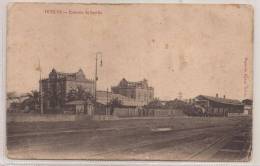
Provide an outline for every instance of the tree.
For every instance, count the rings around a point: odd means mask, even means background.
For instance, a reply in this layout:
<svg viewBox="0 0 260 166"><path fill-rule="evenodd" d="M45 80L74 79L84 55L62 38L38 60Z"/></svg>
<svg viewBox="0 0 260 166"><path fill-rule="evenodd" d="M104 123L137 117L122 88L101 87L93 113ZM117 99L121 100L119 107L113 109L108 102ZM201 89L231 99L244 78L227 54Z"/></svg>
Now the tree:
<svg viewBox="0 0 260 166"><path fill-rule="evenodd" d="M166 108L177 109L184 109L190 104L188 104L183 101L176 98L176 99L169 101L166 102L165 106Z"/></svg>
<svg viewBox="0 0 260 166"><path fill-rule="evenodd" d="M19 99L16 93L17 92L11 91L13 92L7 92L6 96L7 102L7 111L10 112L14 112L18 109L19 105L18 107L19 103L16 101L19 101Z"/></svg>
<svg viewBox="0 0 260 166"><path fill-rule="evenodd" d="M150 102L146 105L146 107L151 108L162 108L163 106L163 105L160 100L159 98L156 98Z"/></svg>
<svg viewBox="0 0 260 166"><path fill-rule="evenodd" d="M70 90L67 96L67 100L69 101L78 100L82 100L86 101L89 100L93 101L94 98L93 98L92 94L86 91L82 86L78 86L77 88L73 89Z"/></svg>
<svg viewBox="0 0 260 166"><path fill-rule="evenodd" d="M108 104L110 106L115 107L122 106L122 101L117 98L113 98L113 100L112 98Z"/></svg>
<svg viewBox="0 0 260 166"><path fill-rule="evenodd" d="M108 104L108 107L109 105L111 109L110 114L113 115L114 109L116 107L121 107L123 105L121 100L120 100L117 98L113 98L113 100L112 98Z"/></svg>
<svg viewBox="0 0 260 166"><path fill-rule="evenodd" d="M77 100L77 90L76 89L72 89L68 92L67 97L67 101L70 101Z"/></svg>
<svg viewBox="0 0 260 166"><path fill-rule="evenodd" d="M22 107L27 107L31 110L32 110L36 111L39 105L39 96L40 96L38 91L36 90L32 90L31 92L26 94L28 97L28 99L24 100L22 105L24 106Z"/></svg>
<svg viewBox="0 0 260 166"><path fill-rule="evenodd" d="M28 98L31 98L36 102L40 101L39 100L39 92L37 90L33 90L29 93L26 94L30 97Z"/></svg>

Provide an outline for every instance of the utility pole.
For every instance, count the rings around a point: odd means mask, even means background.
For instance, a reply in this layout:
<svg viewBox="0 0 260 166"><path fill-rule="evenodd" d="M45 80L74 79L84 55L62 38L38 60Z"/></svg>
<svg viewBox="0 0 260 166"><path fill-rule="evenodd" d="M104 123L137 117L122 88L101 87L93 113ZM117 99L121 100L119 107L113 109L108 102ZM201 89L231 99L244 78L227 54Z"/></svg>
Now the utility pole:
<svg viewBox="0 0 260 166"><path fill-rule="evenodd" d="M98 58L96 53L95 66L95 71L94 86L94 103L95 101L94 106L94 110L93 115L95 115L95 112L97 108L97 100L96 96L97 86L97 58Z"/></svg>
<svg viewBox="0 0 260 166"><path fill-rule="evenodd" d="M43 114L45 112L43 111L43 88L42 88L42 78L40 73L40 97L41 97L41 101L40 104L42 105L40 107L42 107L40 109L41 110L41 114ZM41 72L40 72L41 73Z"/></svg>
<svg viewBox="0 0 260 166"><path fill-rule="evenodd" d="M95 83L94 88L95 88L94 91L94 99L95 103L94 106L94 110L93 115L94 115L97 108L97 88L98 74L98 55L102 54L100 53L102 52L98 52L96 53L95 66L95 78L94 82L95 80L94 85ZM102 66L102 62L101 60L101 64Z"/></svg>
<svg viewBox="0 0 260 166"><path fill-rule="evenodd" d="M183 95L182 92L179 92L178 95L179 100L182 100Z"/></svg>
<svg viewBox="0 0 260 166"><path fill-rule="evenodd" d="M40 83L40 88L39 93L40 91L39 95L40 93L40 113L43 114L44 113L43 108L43 96L42 81L42 77L41 70L40 59L38 59L39 63L38 69L39 71L40 78L39 85Z"/></svg>
<svg viewBox="0 0 260 166"><path fill-rule="evenodd" d="M107 89L107 98L106 111L106 117L108 114L108 87Z"/></svg>

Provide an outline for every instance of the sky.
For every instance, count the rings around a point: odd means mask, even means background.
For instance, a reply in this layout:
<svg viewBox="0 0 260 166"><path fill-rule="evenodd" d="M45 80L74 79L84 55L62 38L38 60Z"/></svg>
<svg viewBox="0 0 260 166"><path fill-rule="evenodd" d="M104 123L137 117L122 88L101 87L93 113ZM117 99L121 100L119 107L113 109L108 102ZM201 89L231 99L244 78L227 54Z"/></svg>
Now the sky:
<svg viewBox="0 0 260 166"><path fill-rule="evenodd" d="M253 48L252 25L253 15L251 6L235 5L125 5L95 5L73 4L25 4L21 3L12 5L8 8L7 39L7 92L14 91L18 93L28 92L34 89L38 89L39 73L37 69L40 61L43 78L47 78L49 73L53 68L61 72L77 72L81 67L87 78L94 78L95 64L95 58L97 51L101 53L103 65L98 67L98 89L104 90L118 84L122 78L132 81L139 81L146 78L150 86L155 88L155 96L161 99L175 99L181 91L183 98L191 98L201 94L215 96L216 92L221 96L226 95L227 98L239 99L252 98L252 62Z"/></svg>

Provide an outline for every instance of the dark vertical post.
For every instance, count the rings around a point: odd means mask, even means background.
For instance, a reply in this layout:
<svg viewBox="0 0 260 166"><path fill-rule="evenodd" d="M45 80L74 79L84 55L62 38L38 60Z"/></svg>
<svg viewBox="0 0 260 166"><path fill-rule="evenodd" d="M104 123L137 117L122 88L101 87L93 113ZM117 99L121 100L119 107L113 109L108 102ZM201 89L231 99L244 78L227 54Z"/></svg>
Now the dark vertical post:
<svg viewBox="0 0 260 166"><path fill-rule="evenodd" d="M108 115L108 87L107 89L107 98L106 111L106 115Z"/></svg>
<svg viewBox="0 0 260 166"><path fill-rule="evenodd" d="M43 108L43 91L42 84L42 80L40 77L40 110L42 115L44 113Z"/></svg>
<svg viewBox="0 0 260 166"><path fill-rule="evenodd" d="M97 99L96 95L97 87L97 64L98 56L97 58L98 54L96 54L96 58L95 61L96 59L95 68L95 80L94 84L95 82L94 89L94 100L95 104L94 102L94 109L93 114L94 116L97 106Z"/></svg>
<svg viewBox="0 0 260 166"><path fill-rule="evenodd" d="M42 115L44 113L43 108L43 95L42 80L41 67L40 62L40 58L39 60L39 70L40 80L39 85L40 83L40 88L39 93L40 91L39 95L40 93L40 111Z"/></svg>

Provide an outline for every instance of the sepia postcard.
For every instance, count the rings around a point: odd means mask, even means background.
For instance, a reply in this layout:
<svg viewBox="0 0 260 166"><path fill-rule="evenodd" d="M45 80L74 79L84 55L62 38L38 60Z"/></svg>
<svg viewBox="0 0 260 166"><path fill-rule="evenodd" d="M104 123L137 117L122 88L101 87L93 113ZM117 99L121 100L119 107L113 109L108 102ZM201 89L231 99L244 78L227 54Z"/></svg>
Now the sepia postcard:
<svg viewBox="0 0 260 166"><path fill-rule="evenodd" d="M11 159L69 159L88 160L183 161L231 162L238 161L247 162L252 159L253 78L253 9L250 5L156 4L88 4L66 3L10 3L8 7L7 21L6 102L7 157Z"/></svg>

